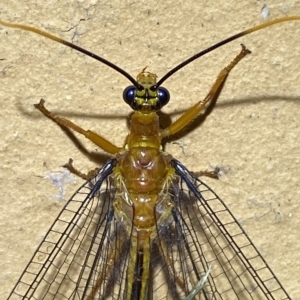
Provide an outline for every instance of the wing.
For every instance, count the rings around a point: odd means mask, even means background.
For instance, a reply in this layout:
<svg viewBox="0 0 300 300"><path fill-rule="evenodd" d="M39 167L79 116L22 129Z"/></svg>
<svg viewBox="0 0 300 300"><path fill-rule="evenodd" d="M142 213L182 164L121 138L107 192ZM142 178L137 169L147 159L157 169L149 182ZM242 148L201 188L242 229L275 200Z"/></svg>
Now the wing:
<svg viewBox="0 0 300 300"><path fill-rule="evenodd" d="M177 161L173 159L172 164L179 177L179 182L174 184L171 188L171 194L173 195L174 207L172 211L172 220L166 228L161 227L159 237L167 251L161 251L166 261L170 261L167 277L171 278L170 282L176 283L169 286L169 293L175 299L184 299L193 289L211 267L210 273L204 286L195 299L226 299L230 300L247 299L271 299L281 300L290 298L264 259L249 238L241 226L221 199L206 185L202 181L195 177L183 166Z"/></svg>
<svg viewBox="0 0 300 300"><path fill-rule="evenodd" d="M219 197L208 187L193 175L177 161L173 160L172 164L178 176L166 185L170 187L161 191L155 210L159 217L150 244L150 270L137 271L137 273L150 273L147 289L147 299L186 299L193 290L196 294L193 299L219 300L258 299L273 299L277 300L290 299L277 279L239 224ZM127 274L136 258L130 257L131 237L132 232L114 212L113 201L117 191L109 179L117 160L110 160L93 179L85 183L68 202L48 232L11 293L9 299L63 300L126 299L136 300L140 299L138 295L126 295L128 283ZM204 287L198 292L198 283L208 275ZM143 252L139 255L143 260ZM206 272L211 268L210 275Z"/></svg>
<svg viewBox="0 0 300 300"><path fill-rule="evenodd" d="M123 293L124 287L120 285L124 275L125 264L123 258L127 256L128 243L129 238L121 223L115 220L112 203L116 189L110 185L109 177L116 163L116 160L110 160L103 167L96 176L82 186L78 190L67 203L42 241L14 288L8 299L34 299L38 300L69 299L75 300L84 299L97 299L106 298L106 294L117 298Z"/></svg>

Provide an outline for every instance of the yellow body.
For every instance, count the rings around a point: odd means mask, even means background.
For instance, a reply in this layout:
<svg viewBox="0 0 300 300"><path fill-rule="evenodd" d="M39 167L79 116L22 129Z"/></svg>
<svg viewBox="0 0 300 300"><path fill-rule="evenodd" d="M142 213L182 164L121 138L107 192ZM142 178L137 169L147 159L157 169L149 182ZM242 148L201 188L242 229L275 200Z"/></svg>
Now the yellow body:
<svg viewBox="0 0 300 300"><path fill-rule="evenodd" d="M171 156L162 152L161 145L161 138L158 115L155 111L151 111L151 107L155 104L155 96L153 101L148 105L149 109L145 108L141 111L135 111L131 117L130 132L126 139L125 149L116 155L118 164L114 171L117 191L113 206L120 220L126 224L127 231L131 241L131 246L129 258L131 260L127 272L128 289L127 289L128 299L131 299L132 285L139 275L135 274L135 266L137 262L138 252L143 256L143 264L140 268L142 273L140 299L146 299L147 287L148 286L150 262L150 252L151 244L157 236L157 226L166 219L170 212L172 205L170 197L161 197L161 195L167 195L170 181L175 174L174 170L169 164ZM143 71L137 76L137 82L148 89L155 83L156 75ZM145 99L140 99L137 92L137 100L141 105ZM158 212L157 207L160 208Z"/></svg>

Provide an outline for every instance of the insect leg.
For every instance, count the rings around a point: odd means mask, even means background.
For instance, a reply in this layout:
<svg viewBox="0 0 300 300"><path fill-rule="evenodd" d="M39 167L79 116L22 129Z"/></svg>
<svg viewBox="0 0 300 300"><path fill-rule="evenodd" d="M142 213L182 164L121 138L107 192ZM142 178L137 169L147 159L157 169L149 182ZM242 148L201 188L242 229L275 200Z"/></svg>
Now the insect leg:
<svg viewBox="0 0 300 300"><path fill-rule="evenodd" d="M206 104L214 98L217 93L227 77L229 73L238 62L247 55L251 53L250 49L249 51L242 43L242 49L240 53L233 59L231 63L220 72L217 78L205 99L198 102L184 113L184 114L166 129L162 130L161 135L162 137L166 137L176 133L183 129L189 123L204 109Z"/></svg>
<svg viewBox="0 0 300 300"><path fill-rule="evenodd" d="M92 131L88 130L84 130L84 129L78 126L69 120L64 118L58 117L54 115L48 110L44 107L45 100L41 99L39 103L34 105L37 109L41 111L44 115L56 123L60 126L69 128L83 135L94 143L98 146L103 150L111 154L115 154L120 152L121 148L118 147L111 143L107 140L101 136Z"/></svg>
<svg viewBox="0 0 300 300"><path fill-rule="evenodd" d="M195 177L204 177L202 176L208 177L214 179L219 179L220 175L220 168L218 167L217 166L214 170L210 171L209 170L201 171L192 172Z"/></svg>
<svg viewBox="0 0 300 300"><path fill-rule="evenodd" d="M88 172L87 174L83 173L77 169L73 166L73 161L70 157L69 162L62 166L67 169L72 173L77 176L85 180L90 180L99 170L99 168L96 168Z"/></svg>
<svg viewBox="0 0 300 300"><path fill-rule="evenodd" d="M112 273L116 272L115 268L116 268L115 262L119 260L121 255L121 250L124 245L126 241L126 235L123 234L118 240L113 241L107 254L105 269L98 270L97 262L95 260L94 270L95 274L93 275L98 276L96 279L91 279L92 288L87 295L86 300L95 300L95 295L103 293L103 294L107 293L107 289L112 289L109 286L109 281L116 276ZM104 250L103 249L99 249L100 252ZM113 283L117 285L116 281Z"/></svg>
<svg viewBox="0 0 300 300"><path fill-rule="evenodd" d="M188 293L187 287L185 286L184 279L178 276L178 275L175 270L175 267L174 262L171 256L171 254L168 250L168 248L165 242L166 241L160 240L159 243L159 249L161 253L162 257L164 257L169 274L175 279L177 285L186 293Z"/></svg>

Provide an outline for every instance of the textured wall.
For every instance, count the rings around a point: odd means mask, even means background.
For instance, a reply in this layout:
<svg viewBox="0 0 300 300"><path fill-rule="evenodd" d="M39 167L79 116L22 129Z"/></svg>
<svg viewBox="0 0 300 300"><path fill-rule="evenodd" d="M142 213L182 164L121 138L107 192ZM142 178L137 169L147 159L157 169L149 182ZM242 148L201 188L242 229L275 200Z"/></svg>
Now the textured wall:
<svg viewBox="0 0 300 300"><path fill-rule="evenodd" d="M299 231L300 210L299 205L299 175L300 65L300 21L277 25L242 38L196 61L165 82L171 94L171 101L164 111L172 114L173 118L197 101L205 96L219 71L228 64L240 50L240 43L244 43L253 53L241 62L230 75L213 112L199 128L194 129L175 143L167 145L166 150L194 171L220 166L225 173L219 182L205 179L227 204L249 234L293 299L300 298L298 275L300 270ZM121 99L123 89L128 83L126 79L93 60L32 33L0 27L0 187L1 191L0 226L0 273L1 298L6 297L64 203L55 199L58 190L44 176L57 169L72 157L79 168L85 171L95 168L97 163L83 155L60 129L33 108L33 104L44 98L49 109L56 113L71 119L85 128L93 129L121 147L126 135L126 118L131 111ZM259 1L173 1L64 1L31 1L2 0L0 4L0 18L39 27L75 43L100 55L122 67L134 76L145 66L160 77L171 68L194 53L237 32L264 22L261 12L263 3ZM271 19L287 15L300 14L300 7L294 7L295 1L273 1L269 7ZM79 136L86 149L97 151L95 146ZM76 186L66 186L66 200L75 190Z"/></svg>

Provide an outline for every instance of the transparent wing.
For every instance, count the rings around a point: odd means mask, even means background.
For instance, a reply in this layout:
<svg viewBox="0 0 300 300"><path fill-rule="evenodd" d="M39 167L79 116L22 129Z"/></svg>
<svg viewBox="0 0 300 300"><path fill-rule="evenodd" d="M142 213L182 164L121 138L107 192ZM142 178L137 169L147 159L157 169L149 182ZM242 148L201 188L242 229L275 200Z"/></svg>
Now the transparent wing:
<svg viewBox="0 0 300 300"><path fill-rule="evenodd" d="M123 270L127 268L122 258L127 256L129 238L121 223L115 220L112 204L115 192L114 188L110 186L109 177L115 164L115 160L110 160L94 178L84 184L71 198L55 221L38 248L9 297L9 299L34 299L38 300L69 299L105 299L107 295L117 298L124 294L124 287L120 282L125 276Z"/></svg>
<svg viewBox="0 0 300 300"><path fill-rule="evenodd" d="M149 281L147 285L147 299L184 299L193 295L193 299L204 299L208 300L223 299L229 300L248 299L290 299L266 263L221 199L214 192L198 179L194 177L178 162L174 160L173 165L178 176L167 184L168 187L159 194L159 200L154 209L157 215L157 224L150 242L150 270L135 270L139 275L149 271ZM132 272L132 265L138 266L136 258L130 256L130 249L136 228L128 228L128 223L124 224L122 219L114 212L113 203L116 193L122 193L111 184L110 175L117 161L111 159L91 181L84 184L73 196L66 205L48 232L10 295L9 299L33 299L37 300L68 299L74 300L113 299L127 299L136 300L141 299L139 295L127 295L128 281L128 273ZM204 287L198 288L201 279L205 279ZM144 254L140 253L140 262ZM138 284L137 278L134 284Z"/></svg>
<svg viewBox="0 0 300 300"><path fill-rule="evenodd" d="M167 245L166 260L172 261L167 275L174 278L170 281L181 283L182 289L179 284L171 286L172 290L171 294L180 296L173 299L184 299L188 291L192 291L206 271L211 267L211 271L201 291L194 299L226 299L230 300L247 299L274 299L278 300L291 299L265 261L235 218L221 199L206 185L202 181L195 177L177 161L173 160L173 166L179 176L179 183L173 184L172 192L175 205L172 214L174 229L170 230L161 230L160 238ZM172 236L167 236L170 231Z"/></svg>

